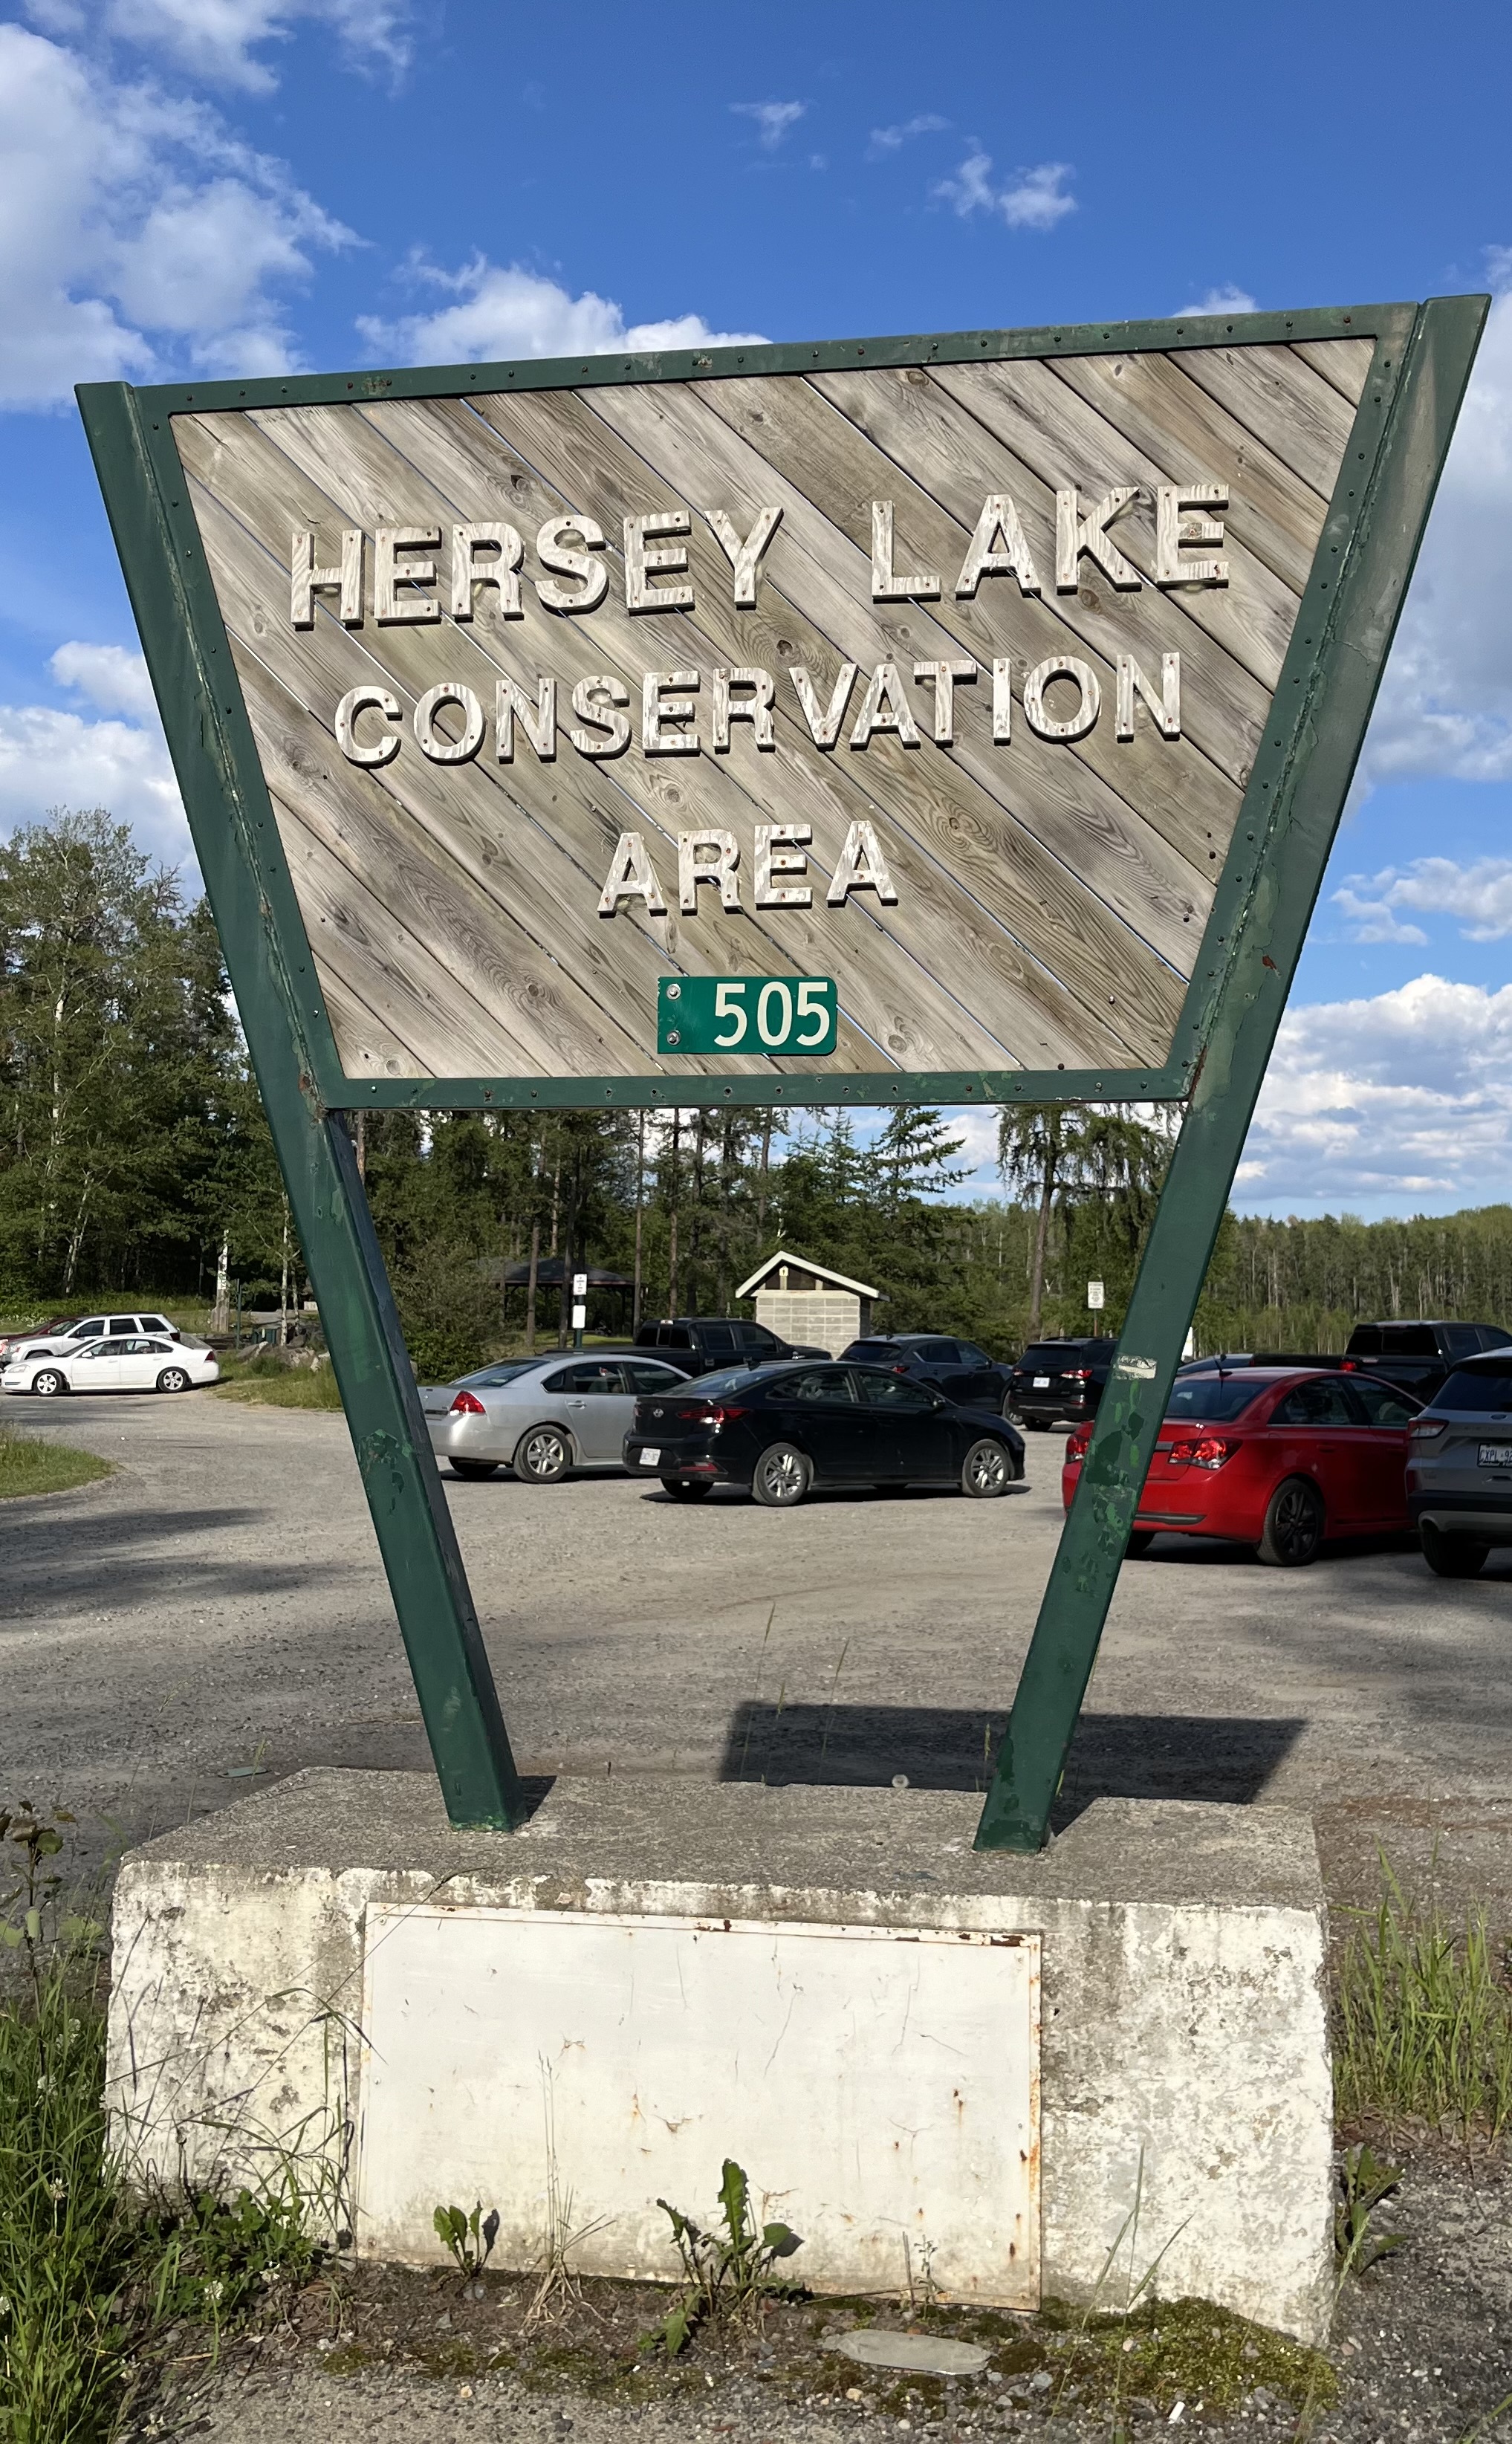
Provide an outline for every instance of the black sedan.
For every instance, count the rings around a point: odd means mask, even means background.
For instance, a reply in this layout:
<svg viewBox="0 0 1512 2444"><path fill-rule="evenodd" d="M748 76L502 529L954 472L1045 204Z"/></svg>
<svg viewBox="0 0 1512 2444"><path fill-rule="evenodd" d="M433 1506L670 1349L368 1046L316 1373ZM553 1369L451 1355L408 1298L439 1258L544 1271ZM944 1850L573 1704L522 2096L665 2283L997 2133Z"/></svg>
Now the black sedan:
<svg viewBox="0 0 1512 2444"><path fill-rule="evenodd" d="M707 1375L672 1393L639 1399L624 1447L624 1464L633 1473L655 1472L673 1498L698 1501L719 1484L740 1487L765 1508L793 1507L816 1487L950 1485L975 1499L999 1496L1023 1475L1024 1443L1014 1426L962 1407L891 1369L832 1362L790 1363Z"/></svg>

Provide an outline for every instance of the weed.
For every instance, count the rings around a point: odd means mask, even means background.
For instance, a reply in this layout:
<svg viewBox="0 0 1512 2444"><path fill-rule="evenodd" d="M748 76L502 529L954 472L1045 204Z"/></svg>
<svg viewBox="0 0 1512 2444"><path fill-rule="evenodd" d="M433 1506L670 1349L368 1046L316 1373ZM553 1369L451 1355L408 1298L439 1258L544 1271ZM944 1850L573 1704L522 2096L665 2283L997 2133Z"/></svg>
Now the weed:
<svg viewBox="0 0 1512 2444"><path fill-rule="evenodd" d="M1403 2234L1376 2232L1372 2228L1375 2209L1400 2185L1400 2169L1378 2160L1367 2144L1347 2149L1340 2169L1342 2197L1335 2215L1335 2239L1341 2281L1351 2273L1359 2275L1387 2255L1406 2245Z"/></svg>
<svg viewBox="0 0 1512 2444"><path fill-rule="evenodd" d="M571 2253L585 2239L603 2228L609 2217L600 2217L576 2230L572 2224L573 2192L562 2184L555 2132L553 2067L544 2055L539 2059L543 2086L546 2163L546 2212L540 2279L526 2312L522 2330L528 2331L539 2323L560 2319L570 2307L586 2305L580 2283L572 2270Z"/></svg>
<svg viewBox="0 0 1512 2444"><path fill-rule="evenodd" d="M117 1472L112 1464L91 1453L4 1424L0 1426L0 1500L71 1490Z"/></svg>
<svg viewBox="0 0 1512 2444"><path fill-rule="evenodd" d="M1337 1984L1336 2081L1340 2114L1346 2120L1375 2116L1392 2125L1411 2116L1496 2142L1512 2121L1512 1990L1505 1959L1488 1935L1484 1915L1473 1910L1456 1930L1406 1897L1385 1855L1380 1854L1381 1895L1374 1911L1361 1916L1345 1947Z"/></svg>
<svg viewBox="0 0 1512 2444"><path fill-rule="evenodd" d="M773 2273L778 2262L793 2254L802 2243L784 2223L757 2224L751 2211L747 2175L732 2159L725 2159L719 2202L725 2235L704 2230L662 2197L656 2201L671 2219L673 2239L685 2268L686 2287L658 2326L642 2340L642 2349L660 2348L669 2359L676 2357L696 2328L705 2323L747 2321L773 2298L794 2296L798 2287L785 2284Z"/></svg>
<svg viewBox="0 0 1512 2444"><path fill-rule="evenodd" d="M495 2244L500 2223L499 2212L494 2208L484 2217L479 2200L470 2215L456 2206L437 2207L433 2217L434 2230L452 2256L464 2282L480 2277Z"/></svg>

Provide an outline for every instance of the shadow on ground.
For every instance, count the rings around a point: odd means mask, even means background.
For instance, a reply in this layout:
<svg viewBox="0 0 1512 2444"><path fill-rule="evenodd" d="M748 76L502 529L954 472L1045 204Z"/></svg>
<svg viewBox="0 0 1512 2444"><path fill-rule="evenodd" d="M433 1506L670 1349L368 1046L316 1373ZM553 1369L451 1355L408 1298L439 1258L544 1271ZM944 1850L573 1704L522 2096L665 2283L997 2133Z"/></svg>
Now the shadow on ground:
<svg viewBox="0 0 1512 2444"><path fill-rule="evenodd" d="M778 1705L743 1700L730 1717L719 1773L723 1781L888 1787L903 1776L912 1787L985 1792L1007 1719L1002 1710L807 1704ZM1306 1727L1302 1717L1229 1717L1088 1713L1080 1719L1054 1820L1062 1826L1098 1797L1152 1798L1167 1797L1247 1804L1259 1798Z"/></svg>

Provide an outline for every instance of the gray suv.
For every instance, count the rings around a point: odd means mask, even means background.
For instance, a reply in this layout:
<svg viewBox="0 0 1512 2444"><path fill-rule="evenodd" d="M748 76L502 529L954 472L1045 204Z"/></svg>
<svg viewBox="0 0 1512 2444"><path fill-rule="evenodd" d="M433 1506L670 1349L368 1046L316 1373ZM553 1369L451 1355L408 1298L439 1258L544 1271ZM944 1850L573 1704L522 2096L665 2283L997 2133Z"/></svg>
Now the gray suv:
<svg viewBox="0 0 1512 2444"><path fill-rule="evenodd" d="M1473 1577L1482 1569L1493 1546L1512 1546L1512 1345L1462 1361L1410 1427L1407 1482L1409 1515L1419 1529L1425 1557L1436 1575L1456 1578Z"/></svg>

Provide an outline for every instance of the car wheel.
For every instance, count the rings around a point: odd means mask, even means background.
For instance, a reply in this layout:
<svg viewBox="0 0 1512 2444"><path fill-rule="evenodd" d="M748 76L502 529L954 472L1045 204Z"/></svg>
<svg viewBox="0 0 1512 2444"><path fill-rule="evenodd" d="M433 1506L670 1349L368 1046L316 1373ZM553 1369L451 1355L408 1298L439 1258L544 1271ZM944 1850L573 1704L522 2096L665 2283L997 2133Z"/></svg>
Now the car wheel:
<svg viewBox="0 0 1512 2444"><path fill-rule="evenodd" d="M691 1479L672 1479L664 1478L660 1480L664 1491L674 1500L685 1502L696 1502L705 1498L713 1490L710 1482Z"/></svg>
<svg viewBox="0 0 1512 2444"><path fill-rule="evenodd" d="M1051 1431L1054 1420L1032 1417L1028 1417L1024 1422L1028 1431L1036 1433L1045 1433Z"/></svg>
<svg viewBox="0 0 1512 2444"><path fill-rule="evenodd" d="M1154 1531L1134 1529L1129 1535L1126 1546L1126 1558L1133 1559L1144 1558L1152 1544Z"/></svg>
<svg viewBox="0 0 1512 2444"><path fill-rule="evenodd" d="M993 1438L984 1437L970 1446L962 1464L961 1490L967 1496L979 1499L993 1498L1004 1494L1014 1478L1012 1456L1003 1444Z"/></svg>
<svg viewBox="0 0 1512 2444"><path fill-rule="evenodd" d="M1470 1578L1479 1574L1488 1557L1489 1546L1468 1536L1443 1530L1425 1521L1420 1528L1424 1557L1433 1574L1447 1578Z"/></svg>
<svg viewBox="0 0 1512 2444"><path fill-rule="evenodd" d="M160 1393L175 1394L186 1391L190 1386L190 1379L184 1368L171 1367L160 1371L157 1379L156 1388Z"/></svg>
<svg viewBox="0 0 1512 2444"><path fill-rule="evenodd" d="M496 1473L499 1463L452 1457L449 1462L452 1472L460 1478L480 1480L489 1478Z"/></svg>
<svg viewBox="0 0 1512 2444"><path fill-rule="evenodd" d="M812 1486L813 1471L807 1456L792 1444L778 1442L764 1450L753 1472L751 1490L754 1500L763 1507L777 1508L792 1507L802 1501Z"/></svg>
<svg viewBox="0 0 1512 2444"><path fill-rule="evenodd" d="M1290 1477L1276 1488L1267 1506L1257 1555L1263 1563L1279 1566L1301 1566L1314 1562L1323 1541L1325 1515L1323 1501L1316 1487L1302 1477Z"/></svg>
<svg viewBox="0 0 1512 2444"><path fill-rule="evenodd" d="M1005 1422L1017 1422L1014 1414L1012 1395L1005 1395L1001 1404L1001 1415Z"/></svg>
<svg viewBox="0 0 1512 2444"><path fill-rule="evenodd" d="M541 1484L557 1482L565 1475L572 1463L571 1447L564 1434L555 1427L542 1426L527 1431L517 1447L513 1464L516 1474L526 1481Z"/></svg>
<svg viewBox="0 0 1512 2444"><path fill-rule="evenodd" d="M65 1377L58 1370L46 1367L33 1376L30 1389L37 1397L49 1398L63 1396L68 1391L68 1385Z"/></svg>

